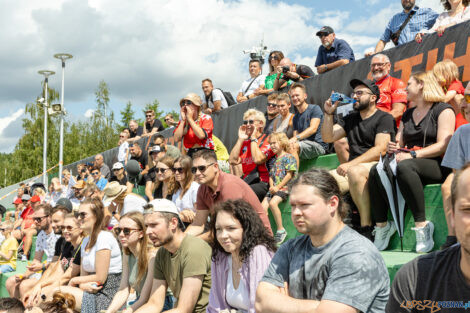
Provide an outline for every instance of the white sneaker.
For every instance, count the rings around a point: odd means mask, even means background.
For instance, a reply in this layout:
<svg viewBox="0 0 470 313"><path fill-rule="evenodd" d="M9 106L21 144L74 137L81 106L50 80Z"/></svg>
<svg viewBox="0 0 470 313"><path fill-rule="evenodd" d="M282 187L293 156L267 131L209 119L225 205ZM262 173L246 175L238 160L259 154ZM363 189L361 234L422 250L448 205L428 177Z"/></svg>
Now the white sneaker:
<svg viewBox="0 0 470 313"><path fill-rule="evenodd" d="M389 221L386 226L382 227L375 226L373 232L375 236L374 240L374 244L379 251L383 251L384 250L388 247L390 239L396 231L396 227L395 227L394 223Z"/></svg>
<svg viewBox="0 0 470 313"><path fill-rule="evenodd" d="M428 221L425 227L417 227L411 228L412 230L416 232L416 252L422 253L426 253L432 250L434 246L433 235L434 230L434 226L432 222Z"/></svg>
<svg viewBox="0 0 470 313"><path fill-rule="evenodd" d="M22 261L28 261L27 256L26 255L22 255L21 260Z"/></svg>

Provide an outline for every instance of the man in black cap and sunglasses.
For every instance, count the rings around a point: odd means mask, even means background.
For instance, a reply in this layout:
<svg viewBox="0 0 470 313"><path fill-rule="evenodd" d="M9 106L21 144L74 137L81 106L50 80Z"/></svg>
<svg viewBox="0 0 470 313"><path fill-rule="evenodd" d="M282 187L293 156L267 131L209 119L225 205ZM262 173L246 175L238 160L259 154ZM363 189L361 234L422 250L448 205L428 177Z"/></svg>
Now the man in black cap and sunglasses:
<svg viewBox="0 0 470 313"><path fill-rule="evenodd" d="M336 38L334 31L330 26L324 26L315 34L320 38L322 45L319 47L315 64L318 73L321 74L331 70L350 63L355 61L355 59L353 51L347 42L344 40Z"/></svg>

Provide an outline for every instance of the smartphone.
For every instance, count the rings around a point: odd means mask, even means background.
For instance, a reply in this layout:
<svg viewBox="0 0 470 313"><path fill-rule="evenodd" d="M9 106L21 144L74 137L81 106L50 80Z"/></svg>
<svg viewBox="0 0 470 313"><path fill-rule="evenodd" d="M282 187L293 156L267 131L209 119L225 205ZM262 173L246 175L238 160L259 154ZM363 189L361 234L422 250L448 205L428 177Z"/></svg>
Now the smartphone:
<svg viewBox="0 0 470 313"><path fill-rule="evenodd" d="M409 152L413 150L406 148L399 148L398 151L409 153Z"/></svg>

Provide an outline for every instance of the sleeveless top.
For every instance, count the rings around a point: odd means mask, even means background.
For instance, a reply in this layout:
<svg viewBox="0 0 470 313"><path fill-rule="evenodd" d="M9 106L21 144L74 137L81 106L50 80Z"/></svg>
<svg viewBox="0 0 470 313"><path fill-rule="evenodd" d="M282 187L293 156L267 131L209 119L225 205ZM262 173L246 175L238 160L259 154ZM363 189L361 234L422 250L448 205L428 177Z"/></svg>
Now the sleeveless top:
<svg viewBox="0 0 470 313"><path fill-rule="evenodd" d="M292 121L294 114L288 112L288 116L283 120L281 115L278 115L273 122L274 126L275 127L273 132L282 132L286 133L287 137L290 138L293 136L293 125L289 126L289 123Z"/></svg>
<svg viewBox="0 0 470 313"><path fill-rule="evenodd" d="M137 296L139 297L143 287L147 273L147 271L141 280L136 286L136 284L138 273L138 264L137 260L133 254L131 253L129 256L128 262L129 270L129 277L128 281L130 286L133 287L136 292Z"/></svg>

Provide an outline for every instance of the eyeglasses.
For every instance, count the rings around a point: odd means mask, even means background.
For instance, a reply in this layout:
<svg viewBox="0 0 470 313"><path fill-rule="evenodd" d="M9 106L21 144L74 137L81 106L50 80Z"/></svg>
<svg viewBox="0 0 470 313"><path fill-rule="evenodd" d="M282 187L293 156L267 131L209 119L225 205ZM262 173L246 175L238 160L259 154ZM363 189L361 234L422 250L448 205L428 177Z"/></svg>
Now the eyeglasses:
<svg viewBox="0 0 470 313"><path fill-rule="evenodd" d="M385 63L371 63L371 67L373 68L374 67L383 67L387 64L389 63L387 62L383 62Z"/></svg>
<svg viewBox="0 0 470 313"><path fill-rule="evenodd" d="M48 215L44 215L46 216L38 217L33 218L33 221L36 222L41 223L44 218L48 217Z"/></svg>
<svg viewBox="0 0 470 313"><path fill-rule="evenodd" d="M116 172L121 170L123 168L119 169L113 169L113 172Z"/></svg>
<svg viewBox="0 0 470 313"><path fill-rule="evenodd" d="M95 176L99 174L99 172L92 172L91 175Z"/></svg>
<svg viewBox="0 0 470 313"><path fill-rule="evenodd" d="M60 226L59 228L63 231L65 230L69 232L70 232L76 229L76 227L70 226Z"/></svg>
<svg viewBox="0 0 470 313"><path fill-rule="evenodd" d="M88 214L85 212L80 212L76 214L76 218L81 219L85 219Z"/></svg>
<svg viewBox="0 0 470 313"><path fill-rule="evenodd" d="M158 173L159 173L159 172L163 174L164 173L171 168L155 168L155 172Z"/></svg>
<svg viewBox="0 0 470 313"><path fill-rule="evenodd" d="M118 236L122 233L121 232L126 236L128 236L130 235L132 231L139 231L140 229L131 228L123 227L125 228L115 227L113 230L117 237Z"/></svg>
<svg viewBox="0 0 470 313"><path fill-rule="evenodd" d="M152 115L146 115L146 117L152 117Z"/></svg>
<svg viewBox="0 0 470 313"><path fill-rule="evenodd" d="M181 107L193 104L193 102L189 100L183 100L180 104Z"/></svg>
<svg viewBox="0 0 470 313"><path fill-rule="evenodd" d="M470 103L470 94L465 94L464 97L465 101L468 103Z"/></svg>
<svg viewBox="0 0 470 313"><path fill-rule="evenodd" d="M175 172L177 172L181 174L184 172L184 168L182 167L178 167L176 168L177 167L173 168L173 172L177 173Z"/></svg>
<svg viewBox="0 0 470 313"><path fill-rule="evenodd" d="M167 122L171 120L169 118L165 118L164 121Z"/></svg>
<svg viewBox="0 0 470 313"><path fill-rule="evenodd" d="M196 174L199 169L200 174L201 173L204 173L207 169L210 166L216 163L211 163L207 165L203 165L194 167L191 168L191 172L194 174Z"/></svg>
<svg viewBox="0 0 470 313"><path fill-rule="evenodd" d="M277 105L276 103L267 103L267 106L274 107L278 106Z"/></svg>
<svg viewBox="0 0 470 313"><path fill-rule="evenodd" d="M351 93L351 97L354 97L356 94L359 98L360 97L363 95L367 94L372 95L372 93L364 91L360 91L362 90L354 92Z"/></svg>
<svg viewBox="0 0 470 313"><path fill-rule="evenodd" d="M330 34L327 33L322 33L318 34L318 36L319 38L326 37Z"/></svg>
<svg viewBox="0 0 470 313"><path fill-rule="evenodd" d="M248 124L253 125L255 121L253 120L243 120L243 125L247 125Z"/></svg>
<svg viewBox="0 0 470 313"><path fill-rule="evenodd" d="M279 60L279 57L275 56L271 56L267 59L270 61L275 60Z"/></svg>

